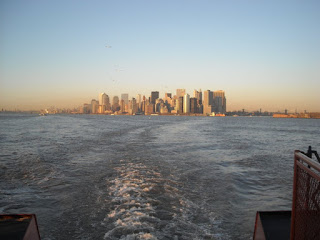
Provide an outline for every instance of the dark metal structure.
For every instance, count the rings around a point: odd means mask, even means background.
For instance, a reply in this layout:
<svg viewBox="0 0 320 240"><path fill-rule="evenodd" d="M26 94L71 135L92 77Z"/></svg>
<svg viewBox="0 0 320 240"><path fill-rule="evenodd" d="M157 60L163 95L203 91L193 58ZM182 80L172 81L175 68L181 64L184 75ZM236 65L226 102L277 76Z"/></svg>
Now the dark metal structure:
<svg viewBox="0 0 320 240"><path fill-rule="evenodd" d="M15 214L13 215L0 215L0 239L3 240L40 240L40 236L37 223L36 216L33 214Z"/></svg>
<svg viewBox="0 0 320 240"><path fill-rule="evenodd" d="M291 240L296 239L306 239L310 240L315 239L320 239L320 164L314 161L308 156L296 150L294 161L294 184L293 193L292 210L291 233ZM309 148L311 152L311 147L309 147Z"/></svg>
<svg viewBox="0 0 320 240"><path fill-rule="evenodd" d="M257 212L253 240L283 240L287 239L294 240L316 240L320 239L320 160L317 152L312 150L310 146L309 146L307 154L298 150L294 152L294 175L293 186L292 211ZM316 156L318 162L312 160L312 153Z"/></svg>
<svg viewBox="0 0 320 240"><path fill-rule="evenodd" d="M269 239L276 240L289 240L290 238L291 211L267 211L265 212L257 212L256 217L254 237L255 240L265 240Z"/></svg>

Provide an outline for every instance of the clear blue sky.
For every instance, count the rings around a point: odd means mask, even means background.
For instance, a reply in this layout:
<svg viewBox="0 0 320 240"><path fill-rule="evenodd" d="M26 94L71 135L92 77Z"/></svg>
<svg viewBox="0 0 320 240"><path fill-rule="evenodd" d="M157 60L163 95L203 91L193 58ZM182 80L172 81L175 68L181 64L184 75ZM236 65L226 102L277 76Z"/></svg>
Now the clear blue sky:
<svg viewBox="0 0 320 240"><path fill-rule="evenodd" d="M188 1L184 0L156 1L120 1L29 1L1 0L0 5L0 108L34 109L51 106L64 107L78 106L97 97L100 92L105 92L110 96L128 93L132 97L139 93L149 96L152 90L159 90L162 97L166 91L175 93L175 88L185 88L189 94L193 95L193 89L226 90L228 110L244 108L250 110L260 109L274 111L282 109L320 111L320 1L249 1L234 0Z"/></svg>

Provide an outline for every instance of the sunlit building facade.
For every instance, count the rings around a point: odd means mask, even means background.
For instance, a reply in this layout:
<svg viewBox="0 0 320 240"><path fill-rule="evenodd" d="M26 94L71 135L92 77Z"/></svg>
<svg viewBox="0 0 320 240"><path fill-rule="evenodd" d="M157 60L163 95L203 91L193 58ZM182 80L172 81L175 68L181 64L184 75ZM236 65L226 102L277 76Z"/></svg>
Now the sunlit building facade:
<svg viewBox="0 0 320 240"><path fill-rule="evenodd" d="M99 93L99 101L93 99L90 104L81 106L81 107L73 112L100 114L130 114L135 115L136 113L140 115L143 114L151 114L155 113L160 114L202 114L206 116L210 115L214 115L214 113L226 113L226 101L225 92L222 90L211 91L207 90L202 93L201 89L199 90L194 90L192 99L185 89L177 89L176 91L177 95L172 96L172 93L165 93L164 98L159 98L159 91L152 91L150 97L147 98L138 93L137 98L133 98L126 104L129 94L126 93L121 95L121 102L118 96L113 96L112 100L112 104L110 104L109 96L105 93Z"/></svg>
<svg viewBox="0 0 320 240"><path fill-rule="evenodd" d="M113 98L112 105L112 109L115 113L115 111L119 111L120 109L119 101L119 97L118 96L114 96Z"/></svg>
<svg viewBox="0 0 320 240"><path fill-rule="evenodd" d="M182 96L178 98L177 101L177 113L182 114L183 112L183 104L184 106L183 101L184 97Z"/></svg>
<svg viewBox="0 0 320 240"><path fill-rule="evenodd" d="M209 90L206 90L205 92L204 90L203 106L203 115L211 115L211 114L213 111L213 92Z"/></svg>
<svg viewBox="0 0 320 240"><path fill-rule="evenodd" d="M97 100L93 99L92 98L91 105L91 113L93 114L97 114L99 109L99 102Z"/></svg>
<svg viewBox="0 0 320 240"><path fill-rule="evenodd" d="M123 94L121 94L121 100L124 100L124 102L127 106L129 99L129 94L125 93Z"/></svg>
<svg viewBox="0 0 320 240"><path fill-rule="evenodd" d="M190 96L189 94L185 94L184 98L183 99L183 112L186 113L190 113Z"/></svg>
<svg viewBox="0 0 320 240"><path fill-rule="evenodd" d="M176 89L176 96L179 97L183 97L186 93L185 89Z"/></svg>
<svg viewBox="0 0 320 240"><path fill-rule="evenodd" d="M213 104L214 106L213 111L216 113L226 113L226 101L225 92L222 90L218 90L213 92Z"/></svg>

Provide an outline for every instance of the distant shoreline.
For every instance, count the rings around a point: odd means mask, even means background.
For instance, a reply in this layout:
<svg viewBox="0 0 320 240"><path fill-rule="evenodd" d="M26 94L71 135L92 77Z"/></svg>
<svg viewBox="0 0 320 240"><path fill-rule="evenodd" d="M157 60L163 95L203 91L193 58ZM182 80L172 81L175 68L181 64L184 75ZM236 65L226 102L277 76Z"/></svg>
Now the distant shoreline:
<svg viewBox="0 0 320 240"><path fill-rule="evenodd" d="M273 114L273 118L303 118L307 119L309 118L316 119L320 119L320 113L297 113L295 114Z"/></svg>
<svg viewBox="0 0 320 240"><path fill-rule="evenodd" d="M151 117L160 116L175 116L180 117L178 116L187 117L213 117L217 118L230 117L260 117L281 118L290 118L311 119L320 119L320 112L306 113L285 114L281 113L276 113L269 115L255 115L248 113L245 115L239 115L227 113L225 115L223 114L212 116L213 115L208 115L206 116L202 114L160 114L162 113L156 114L137 114L135 115L123 113L123 114L90 114L86 114L74 112L69 112L71 113L50 113L46 115L87 115L94 116L92 115L101 116L147 116ZM13 111L0 111L0 114L28 114L39 115L40 112L34 111L21 111L17 112Z"/></svg>

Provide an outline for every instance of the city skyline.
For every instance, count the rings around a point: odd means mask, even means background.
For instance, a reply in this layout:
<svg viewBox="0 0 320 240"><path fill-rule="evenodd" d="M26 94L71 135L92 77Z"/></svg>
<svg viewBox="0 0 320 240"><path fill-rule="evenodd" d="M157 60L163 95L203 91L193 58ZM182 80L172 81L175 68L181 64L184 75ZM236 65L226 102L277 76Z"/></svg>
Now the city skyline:
<svg viewBox="0 0 320 240"><path fill-rule="evenodd" d="M213 90L215 91L208 90L204 91L204 98L201 89L193 91L193 96L188 94L185 89L176 89L176 94L170 93L165 93L163 98L159 96L159 91L151 91L151 94L147 95L138 94L135 96L130 96L126 93L122 93L120 99L116 94L112 97L104 92L98 94L98 100L92 99L90 103L85 103L80 107L71 111L72 113L91 114L124 115L149 115L153 114L174 115L186 115L223 116L227 113L226 102L227 102L225 92L222 90ZM58 113L60 112L51 108L50 113ZM49 113L48 109L43 111Z"/></svg>
<svg viewBox="0 0 320 240"><path fill-rule="evenodd" d="M31 110L55 106L61 108L69 108L76 107L93 98L97 99L96 93L105 92L120 97L123 92L135 97L139 93L147 96L152 91L158 91L162 98L166 92L174 93L176 89L183 88L191 95L194 89L222 89L228 93L227 109L231 111L239 109L277 111L287 109L292 112L299 111L320 112L320 83L319 79L320 31L317 25L320 20L320 1L299 2L295 1L261 1L257 2L243 1L143 1L37 1L5 1L0 1L0 29L1 33L0 46L0 109L16 110Z"/></svg>
<svg viewBox="0 0 320 240"><path fill-rule="evenodd" d="M154 90L155 91L150 91L145 94L139 93L136 94L122 93L118 90L119 94L114 94L110 92L105 92L101 91L94 96L87 98L81 97L82 102L76 101L70 101L74 103L67 103L63 99L60 104L60 105L54 102L44 103L38 107L25 107L19 108L19 105L11 108L6 108L0 105L0 110L7 111L37 111L46 109L50 108L63 109L77 109L84 104L90 104L94 100L99 104L102 98L101 94L106 94L108 97L110 102L112 102L114 98L118 98L119 104L125 95L126 100L126 104L128 104L128 101L134 98L138 101L139 96L148 99L152 97L152 93L157 93L157 97L154 99L166 99L167 94L170 94L171 97L179 96L179 92L182 91L181 96L189 95L190 99L194 97L195 91L198 91L198 95L200 93L202 98L205 99L206 92L210 91L212 95L211 97L213 98L213 92L221 91L226 92L223 90L211 90L207 89L205 90L200 88L189 91L183 88L179 88L170 92L161 92ZM289 108L285 106L276 110L275 109L271 110L266 108L260 107L250 107L250 103L246 106L241 107L237 108L230 107L227 101L226 106L228 112L243 111L243 110L251 112L258 111L262 110L268 112L296 112L320 112L311 110L311 111L306 108L302 109L294 108ZM228 100L229 102L229 95Z"/></svg>

